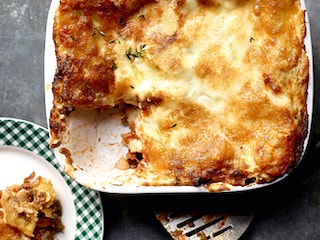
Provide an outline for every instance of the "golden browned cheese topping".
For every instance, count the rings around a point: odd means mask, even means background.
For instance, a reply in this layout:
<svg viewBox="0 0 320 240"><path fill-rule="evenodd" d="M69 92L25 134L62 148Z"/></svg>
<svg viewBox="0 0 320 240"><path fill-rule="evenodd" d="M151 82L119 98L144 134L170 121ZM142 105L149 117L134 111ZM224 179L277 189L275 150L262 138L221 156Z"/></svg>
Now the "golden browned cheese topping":
<svg viewBox="0 0 320 240"><path fill-rule="evenodd" d="M219 182L242 186L252 182L262 183L272 181L289 171L300 159L307 126L307 111L306 104L308 77L308 61L304 47L305 28L304 12L300 7L300 1L291 0L122 0L61 0L55 17L54 32L57 60L57 69L53 83L54 106L50 116L51 146L59 146L65 127L65 119L73 109L111 108L120 105L133 106L135 111L128 111L128 121L131 131L123 137L129 150L126 160L137 168L136 174L148 185L198 185Z"/></svg>

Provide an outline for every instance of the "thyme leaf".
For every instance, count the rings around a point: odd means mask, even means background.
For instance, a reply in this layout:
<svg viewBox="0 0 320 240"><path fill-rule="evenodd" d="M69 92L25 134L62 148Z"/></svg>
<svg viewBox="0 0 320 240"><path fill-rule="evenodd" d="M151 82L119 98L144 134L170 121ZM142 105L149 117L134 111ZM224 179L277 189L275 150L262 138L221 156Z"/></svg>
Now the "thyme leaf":
<svg viewBox="0 0 320 240"><path fill-rule="evenodd" d="M92 36L95 36L97 33L101 35L101 36L105 36L106 35L105 32L104 32L99 29L101 27L99 26L95 27L93 27L93 32Z"/></svg>
<svg viewBox="0 0 320 240"><path fill-rule="evenodd" d="M115 62L114 61L113 59L112 61L112 69L113 71L117 69L118 68Z"/></svg>
<svg viewBox="0 0 320 240"><path fill-rule="evenodd" d="M73 41L77 41L77 38L71 35L70 37Z"/></svg>
<svg viewBox="0 0 320 240"><path fill-rule="evenodd" d="M132 62L137 58L141 58L143 57L143 53L145 50L146 44L141 44L139 47L134 50L130 47L125 53L128 59Z"/></svg>
<svg viewBox="0 0 320 240"><path fill-rule="evenodd" d="M121 40L122 39L124 42L126 40L125 36L120 32L118 32L118 34Z"/></svg>

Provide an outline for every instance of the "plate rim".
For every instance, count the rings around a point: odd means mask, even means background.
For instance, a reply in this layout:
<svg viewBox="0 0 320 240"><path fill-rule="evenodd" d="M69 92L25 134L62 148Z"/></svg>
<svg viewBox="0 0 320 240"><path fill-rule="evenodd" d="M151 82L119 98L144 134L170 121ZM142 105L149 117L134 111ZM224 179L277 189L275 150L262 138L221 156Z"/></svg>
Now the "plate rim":
<svg viewBox="0 0 320 240"><path fill-rule="evenodd" d="M75 234L74 239L79 240L83 239L84 235L88 237L87 233L91 231L91 226L99 220L100 225L95 231L99 236L91 236L90 240L93 239L102 240L104 235L104 215L102 202L101 197L99 192L93 189L87 188L81 184L74 180L67 174L63 170L53 151L49 148L48 141L49 133L47 129L35 123L25 120L17 118L5 117L0 117L0 130L4 126L9 122L13 124L24 124L28 125L33 129L39 129L40 132L44 133L43 139L46 139L47 143L47 147L39 152L36 146L33 150L25 146L21 146L18 142L13 144L13 140L3 141L5 139L0 139L0 146L2 147L15 148L35 154L41 158L44 161L52 166L62 178L64 180L70 191L70 193L73 197L72 201L75 208L75 213L76 219L75 224ZM83 213L88 222L93 222L88 225L88 228L79 230L79 226L82 222L82 216L79 216L79 211L81 211L81 205L86 204L90 204L94 203L91 201L94 196L97 200L94 210L100 211L98 215L92 214L93 209L85 213ZM31 134L27 132L20 134L27 137L23 140L27 143L31 142L28 137L36 134L33 130ZM93 197L91 198L82 198L80 202L76 199L81 195L85 194L88 193ZM4 131L0 133L1 134L6 134L12 136L12 134ZM45 151L45 154L40 152ZM45 143L42 144L46 145Z"/></svg>

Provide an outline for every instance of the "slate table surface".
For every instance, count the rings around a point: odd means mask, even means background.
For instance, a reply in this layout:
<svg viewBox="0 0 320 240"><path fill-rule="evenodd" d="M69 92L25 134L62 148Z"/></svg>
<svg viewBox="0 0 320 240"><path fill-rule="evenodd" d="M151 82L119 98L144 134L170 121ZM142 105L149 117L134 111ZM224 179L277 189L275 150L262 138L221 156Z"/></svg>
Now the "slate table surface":
<svg viewBox="0 0 320 240"><path fill-rule="evenodd" d="M171 239L154 216L154 210L196 209L197 207L214 208L232 212L238 209L251 209L254 213L253 220L242 238L251 240L320 239L320 98L320 0L306 0L307 9L310 22L313 46L314 82L314 112L311 137L307 153L300 165L292 175L279 183L265 189L258 190L248 194L201 195L127 195L101 194L104 209L105 223L104 239L156 239ZM0 0L0 117L9 117L27 120L46 127L45 105L44 98L44 59L46 23L50 1L46 0Z"/></svg>

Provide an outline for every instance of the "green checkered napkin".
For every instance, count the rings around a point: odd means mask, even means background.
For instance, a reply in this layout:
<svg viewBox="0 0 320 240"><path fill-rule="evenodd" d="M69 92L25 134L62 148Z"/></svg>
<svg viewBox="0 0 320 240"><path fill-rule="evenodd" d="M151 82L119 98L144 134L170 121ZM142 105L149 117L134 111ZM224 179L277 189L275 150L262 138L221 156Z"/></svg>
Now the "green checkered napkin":
<svg viewBox="0 0 320 240"><path fill-rule="evenodd" d="M99 193L93 190L88 189L71 179L63 170L57 161L52 150L49 147L49 135L46 129L32 123L16 119L0 118L0 145L6 145L20 147L36 153L45 159L57 169L63 177L68 185L71 189L74 196L74 203L76 211L76 234L75 239L78 240L101 240L103 237L103 214L101 201Z"/></svg>

